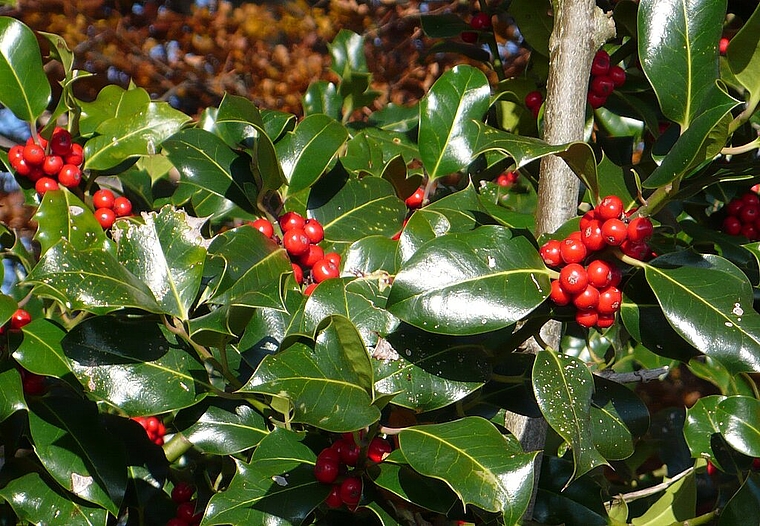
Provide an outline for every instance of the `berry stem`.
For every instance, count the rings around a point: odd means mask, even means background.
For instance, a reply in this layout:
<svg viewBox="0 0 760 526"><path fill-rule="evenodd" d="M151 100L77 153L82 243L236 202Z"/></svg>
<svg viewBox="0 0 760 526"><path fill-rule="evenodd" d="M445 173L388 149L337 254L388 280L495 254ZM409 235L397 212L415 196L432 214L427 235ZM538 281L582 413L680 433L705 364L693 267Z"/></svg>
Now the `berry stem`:
<svg viewBox="0 0 760 526"><path fill-rule="evenodd" d="M193 444L189 441L180 433L176 433L172 438L163 445L164 454L169 462L173 463L183 456L188 451L193 447Z"/></svg>
<svg viewBox="0 0 760 526"><path fill-rule="evenodd" d="M649 266L647 263L624 254L618 249L612 250L612 252L616 258L625 263L631 266L639 268L646 268Z"/></svg>

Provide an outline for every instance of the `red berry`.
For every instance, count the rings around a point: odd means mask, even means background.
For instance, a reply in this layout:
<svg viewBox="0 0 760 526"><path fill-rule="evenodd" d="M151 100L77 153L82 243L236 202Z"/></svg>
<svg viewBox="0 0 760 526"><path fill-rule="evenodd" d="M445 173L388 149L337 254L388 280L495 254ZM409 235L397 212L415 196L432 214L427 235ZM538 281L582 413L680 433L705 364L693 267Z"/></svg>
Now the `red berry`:
<svg viewBox="0 0 760 526"><path fill-rule="evenodd" d="M322 450L317 456L317 460L323 459L324 460L331 460L335 462L340 462L340 453L339 448L335 447L327 447Z"/></svg>
<svg viewBox="0 0 760 526"><path fill-rule="evenodd" d="M753 223L757 220L760 215L760 208L758 205L750 204L745 204L740 211L738 217L743 223Z"/></svg>
<svg viewBox="0 0 760 526"><path fill-rule="evenodd" d="M587 97L588 103L593 109L597 109L601 107L606 103L607 97L596 93L592 91L589 91Z"/></svg>
<svg viewBox="0 0 760 526"><path fill-rule="evenodd" d="M25 394L35 396L43 394L45 390L45 376L35 374L22 369L21 371L22 381L22 387Z"/></svg>
<svg viewBox="0 0 760 526"><path fill-rule="evenodd" d="M279 218L280 229L284 232L294 229L302 229L305 224L305 220L301 215L296 212L290 212L286 213Z"/></svg>
<svg viewBox="0 0 760 526"><path fill-rule="evenodd" d="M610 67L608 74L613 83L615 88L620 88L625 84L626 78L626 73L624 69L619 66L615 65Z"/></svg>
<svg viewBox="0 0 760 526"><path fill-rule="evenodd" d="M478 38L478 34L474 32L470 31L465 31L460 34L461 39L465 42L468 43L473 43L477 42Z"/></svg>
<svg viewBox="0 0 760 526"><path fill-rule="evenodd" d="M331 261L327 257L315 263L312 269L312 277L317 284L328 279L334 278L338 278L340 274L339 268Z"/></svg>
<svg viewBox="0 0 760 526"><path fill-rule="evenodd" d="M592 62L591 75L595 76L606 75L610 68L610 57L608 53L603 50L598 50Z"/></svg>
<svg viewBox="0 0 760 526"><path fill-rule="evenodd" d="M622 216L624 209L624 204L619 196L611 195L603 198L595 209L597 218L603 222L609 219L618 219Z"/></svg>
<svg viewBox="0 0 760 526"><path fill-rule="evenodd" d="M733 216L737 216L745 204L743 200L739 198L735 198L730 201L726 206L726 211L728 215Z"/></svg>
<svg viewBox="0 0 760 526"><path fill-rule="evenodd" d="M334 460L327 458L318 458L314 467L314 476L320 483L327 484L332 484L337 478L340 473L340 463Z"/></svg>
<svg viewBox="0 0 760 526"><path fill-rule="evenodd" d="M129 216L132 212L132 202L127 198L122 196L114 199L113 210L117 217L124 217Z"/></svg>
<svg viewBox="0 0 760 526"><path fill-rule="evenodd" d="M621 269L614 265L612 265L612 277L608 285L608 286L612 286L617 287L621 283L623 275ZM648 250L648 245L647 248Z"/></svg>
<svg viewBox="0 0 760 526"><path fill-rule="evenodd" d="M310 243L308 238L303 230L299 228L294 228L286 231L285 232L282 239L283 245L287 252L292 256L298 256L306 254L309 250Z"/></svg>
<svg viewBox="0 0 760 526"><path fill-rule="evenodd" d="M81 170L77 166L70 164L65 164L61 169L58 175L58 182L62 185L68 188L74 188L80 185L81 179Z"/></svg>
<svg viewBox="0 0 760 526"><path fill-rule="evenodd" d="M116 216L112 209L108 208L98 208L94 214L96 219L103 229L110 229L114 222L115 222Z"/></svg>
<svg viewBox="0 0 760 526"><path fill-rule="evenodd" d="M753 192L746 192L741 196L741 200L744 205L760 206L760 196Z"/></svg>
<svg viewBox="0 0 760 526"><path fill-rule="evenodd" d="M588 280L590 284L599 289L603 289L609 285L613 278L613 265L603 260L594 260L588 264L587 269Z"/></svg>
<svg viewBox="0 0 760 526"><path fill-rule="evenodd" d="M718 474L718 470L712 462L708 460L707 465L707 470L706 468L707 474L711 477L712 477Z"/></svg>
<svg viewBox="0 0 760 526"><path fill-rule="evenodd" d="M620 246L621 251L626 255L635 259L640 260L644 260L650 253L650 246L646 243L638 243L625 240Z"/></svg>
<svg viewBox="0 0 760 526"><path fill-rule="evenodd" d="M729 39L725 37L722 37L719 41L719 51L720 55L724 56L730 43Z"/></svg>
<svg viewBox="0 0 760 526"><path fill-rule="evenodd" d="M592 327L598 323L598 315L596 311L592 310L578 310L575 315L575 319L578 324L584 327L588 328Z"/></svg>
<svg viewBox="0 0 760 526"><path fill-rule="evenodd" d="M56 176L60 172L64 165L64 162L62 157L55 155L48 155L45 159L42 165L42 169L45 174L49 176Z"/></svg>
<svg viewBox="0 0 760 526"><path fill-rule="evenodd" d="M324 238L324 230L321 224L315 219L311 218L311 219L306 220L303 229L311 243L316 244L321 242Z"/></svg>
<svg viewBox="0 0 760 526"><path fill-rule="evenodd" d="M178 504L189 502L195 492L195 488L194 486L184 482L178 482L173 488L171 494L172 501Z"/></svg>
<svg viewBox="0 0 760 526"><path fill-rule="evenodd" d="M355 506L360 502L362 491L362 482L360 478L349 476L341 484L339 491L340 496L342 501L349 507Z"/></svg>
<svg viewBox="0 0 760 526"><path fill-rule="evenodd" d="M292 268L293 270L294 278L299 285L303 283L303 270L299 265L295 263L291 263Z"/></svg>
<svg viewBox="0 0 760 526"><path fill-rule="evenodd" d="M373 438L368 447L367 454L367 458L373 462L378 463L382 461L392 450L391 444L386 440L379 437Z"/></svg>
<svg viewBox="0 0 760 526"><path fill-rule="evenodd" d="M585 213L581 218L579 224L580 231L583 231L589 224L592 220L596 220L600 219L596 215L595 209L593 209Z"/></svg>
<svg viewBox="0 0 760 526"><path fill-rule="evenodd" d="M606 242L602 233L602 223L598 220L591 220L581 232L582 236L581 239L583 243L588 249L590 251L597 251L602 249L606 246Z"/></svg>
<svg viewBox="0 0 760 526"><path fill-rule="evenodd" d="M9 329L13 331L17 331L31 322L31 315L26 310L18 308L12 315L9 322Z"/></svg>
<svg viewBox="0 0 760 526"><path fill-rule="evenodd" d="M490 29L492 26L491 17L487 14L483 12L477 12L472 18L470 22L470 26L474 29L479 30Z"/></svg>
<svg viewBox="0 0 760 526"><path fill-rule="evenodd" d="M551 290L549 296L550 300L559 306L564 306L569 304L572 300L572 296L565 291L560 284L559 280L553 280L551 283Z"/></svg>
<svg viewBox="0 0 760 526"><path fill-rule="evenodd" d="M742 226L740 233L742 235L751 241L755 241L758 240L759 234L758 230L753 223L747 223Z"/></svg>
<svg viewBox="0 0 760 526"><path fill-rule="evenodd" d="M622 301L622 292L613 285L602 290L599 295L597 310L599 314L612 315L621 309L620 308Z"/></svg>
<svg viewBox="0 0 760 526"><path fill-rule="evenodd" d="M614 246L618 246L626 240L627 236L627 226L621 219L607 219L602 226L602 234L607 244Z"/></svg>
<svg viewBox="0 0 760 526"><path fill-rule="evenodd" d="M606 75L594 77L591 83L590 87L590 91L606 99L614 90L614 84L613 79Z"/></svg>
<svg viewBox="0 0 760 526"><path fill-rule="evenodd" d="M81 145L76 143L72 144L71 153L65 156L64 159L67 164L72 164L78 166L80 166L84 160L83 155L83 149Z"/></svg>
<svg viewBox="0 0 760 526"><path fill-rule="evenodd" d="M325 500L326 505L330 508L338 508L344 503L340 495L340 484L336 484L332 486L331 491L328 496Z"/></svg>
<svg viewBox="0 0 760 526"><path fill-rule="evenodd" d="M408 197L405 201L406 206L410 209L415 209L421 207L424 199L424 187L420 186L410 197Z"/></svg>
<svg viewBox="0 0 760 526"><path fill-rule="evenodd" d="M595 287L589 284L585 289L573 298L573 303L578 310L595 310L599 302L600 296L599 290Z"/></svg>
<svg viewBox="0 0 760 526"><path fill-rule="evenodd" d="M45 153L44 148L34 143L25 145L23 152L23 156L26 163L33 166L37 166L42 165L46 157Z"/></svg>
<svg viewBox="0 0 760 526"><path fill-rule="evenodd" d="M647 242L652 236L654 231L654 227L650 219L646 217L636 217L629 222L627 229L627 238L634 242Z"/></svg>
<svg viewBox="0 0 760 526"><path fill-rule="evenodd" d="M752 470L756 471L760 470L760 458L754 458L752 464Z"/></svg>
<svg viewBox="0 0 760 526"><path fill-rule="evenodd" d="M569 237L560 242L560 253L562 258L565 263L580 263L588 255L588 250L582 240Z"/></svg>
<svg viewBox="0 0 760 526"><path fill-rule="evenodd" d="M558 267L564 264L560 251L561 242L558 240L549 240L540 247L539 253L546 265L550 267Z"/></svg>
<svg viewBox="0 0 760 526"><path fill-rule="evenodd" d="M497 177L496 182L499 186L506 187L511 187L516 181L520 173L512 171L505 173L501 174Z"/></svg>
<svg viewBox="0 0 760 526"><path fill-rule="evenodd" d="M588 275L584 267L576 263L571 263L566 266L560 271L559 284L566 293L573 295L580 293L588 286Z"/></svg>
<svg viewBox="0 0 760 526"><path fill-rule="evenodd" d="M606 314L598 313L596 327L603 329L611 327L614 323L615 319L615 314Z"/></svg>
<svg viewBox="0 0 760 526"><path fill-rule="evenodd" d="M49 177L41 177L36 181L35 185L35 189L38 194L43 195L48 191L53 190L58 190L59 188L58 183L53 179Z"/></svg>
<svg viewBox="0 0 760 526"><path fill-rule="evenodd" d="M32 166L27 163L25 159L22 158L18 161L17 161L13 167L20 176L24 177L28 177L32 171Z"/></svg>
<svg viewBox="0 0 760 526"><path fill-rule="evenodd" d="M9 149L8 154L8 158L11 165L15 170L16 167L16 163L24 159L24 146L20 145L15 145Z"/></svg>
<svg viewBox="0 0 760 526"><path fill-rule="evenodd" d="M327 252L329 253L325 253L325 259L333 263L336 267L340 267L341 261L341 256L336 252Z"/></svg>
<svg viewBox="0 0 760 526"><path fill-rule="evenodd" d="M528 93L525 97L524 102L527 108L532 110L540 108L543 102L543 96L541 92L536 90Z"/></svg>
<svg viewBox="0 0 760 526"><path fill-rule="evenodd" d="M258 218L251 223L251 226L260 232L266 237L271 239L274 234L274 229L272 223L266 219L262 218Z"/></svg>
<svg viewBox="0 0 760 526"><path fill-rule="evenodd" d="M115 198L114 193L107 189L100 189L94 193L92 198L93 202L93 206L95 209L104 208L112 209L114 205Z"/></svg>
<svg viewBox="0 0 760 526"><path fill-rule="evenodd" d="M39 134L40 129L38 132L37 140L35 142L35 138L30 136L27 140L25 144L26 145L36 144L40 146L43 150L47 148L48 142L45 138L40 135Z"/></svg>
<svg viewBox="0 0 760 526"><path fill-rule="evenodd" d="M195 501L189 501L181 503L177 506L176 514L176 518L183 520L187 523L191 522L195 513L195 509L196 505Z"/></svg>
<svg viewBox="0 0 760 526"><path fill-rule="evenodd" d="M64 129L58 128L54 131L49 143L50 149L53 154L64 157L70 154L72 150L72 138L70 133Z"/></svg>
<svg viewBox="0 0 760 526"><path fill-rule="evenodd" d="M316 283L311 283L303 290L303 294L306 296L310 296L311 295L318 284Z"/></svg>
<svg viewBox="0 0 760 526"><path fill-rule="evenodd" d="M319 260L324 259L324 253L323 249L319 245L312 244L308 246L308 251L304 254L298 257L298 263L305 268L310 268L314 266Z"/></svg>

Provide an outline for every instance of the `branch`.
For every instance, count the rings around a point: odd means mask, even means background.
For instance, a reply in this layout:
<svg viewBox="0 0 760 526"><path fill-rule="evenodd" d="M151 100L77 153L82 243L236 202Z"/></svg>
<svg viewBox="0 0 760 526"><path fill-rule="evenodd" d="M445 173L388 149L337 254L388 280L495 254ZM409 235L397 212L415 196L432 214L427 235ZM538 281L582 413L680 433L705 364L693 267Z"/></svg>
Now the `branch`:
<svg viewBox="0 0 760 526"><path fill-rule="evenodd" d="M671 485L690 474L694 471L694 467L690 467L668 480L664 481L659 484L644 489L615 496L612 501L607 503L608 510L614 502L629 502L653 495L667 489Z"/></svg>

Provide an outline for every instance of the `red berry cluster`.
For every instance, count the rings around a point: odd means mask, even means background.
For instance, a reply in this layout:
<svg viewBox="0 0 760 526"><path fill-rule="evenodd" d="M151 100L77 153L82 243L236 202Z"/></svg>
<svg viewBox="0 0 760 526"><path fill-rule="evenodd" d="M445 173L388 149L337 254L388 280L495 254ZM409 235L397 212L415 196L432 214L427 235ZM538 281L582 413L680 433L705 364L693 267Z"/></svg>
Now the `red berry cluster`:
<svg viewBox="0 0 760 526"><path fill-rule="evenodd" d="M341 438L335 441L331 446L324 449L318 454L314 469L315 478L321 483L332 485L331 491L325 501L326 505L331 508L338 508L345 504L350 509L355 509L361 499L362 491L362 478L355 474L356 470L348 471L349 468L356 468L360 458L361 448L356 443L352 433L344 433ZM374 437L367 447L366 458L370 461L376 463L382 462L392 449L388 441L379 437Z"/></svg>
<svg viewBox="0 0 760 526"><path fill-rule="evenodd" d="M463 31L460 36L463 41L467 43L476 43L478 39L479 34L476 31L491 30L492 26L491 16L483 12L479 12L474 14L470 22L470 27L475 30L475 31Z"/></svg>
<svg viewBox="0 0 760 526"><path fill-rule="evenodd" d="M505 188L509 188L514 185L518 178L520 174L516 171L509 171L498 176L495 182L500 186Z"/></svg>
<svg viewBox="0 0 760 526"><path fill-rule="evenodd" d="M622 87L626 80L626 75L625 71L622 67L615 65L611 65L609 54L603 50L599 50L593 59L591 71L591 77L588 94L588 101L590 106L595 109L603 106L614 89Z"/></svg>
<svg viewBox="0 0 760 526"><path fill-rule="evenodd" d="M310 282L304 290L304 294L309 295L319 283L328 279L340 277L341 256L335 252L326 253L318 244L324 239L324 230L319 221L313 218L307 219L295 212L288 212L279 218L279 225L283 233L281 243L291 258L294 277L298 283L302 284L306 281ZM267 220L261 217L250 224L267 237L274 239L274 226Z"/></svg>
<svg viewBox="0 0 760 526"><path fill-rule="evenodd" d="M538 118L540 110L544 100L541 91L530 91L525 97L524 102L526 106L531 112L534 118Z"/></svg>
<svg viewBox="0 0 760 526"><path fill-rule="evenodd" d="M195 487L184 482L179 482L173 488L171 494L172 501L177 505L176 515L166 523L166 526L199 526L203 517L203 512L196 513L196 501L192 498L195 492Z"/></svg>
<svg viewBox="0 0 760 526"><path fill-rule="evenodd" d="M726 216L722 224L722 228L725 233L731 235L742 235L752 241L756 241L760 240L760 196L756 193L752 191L747 191L741 196L733 199L725 206Z"/></svg>
<svg viewBox="0 0 760 526"><path fill-rule="evenodd" d="M140 424L145 429L149 439L155 444L162 447L164 443L164 437L166 433L166 429L162 421L153 415L149 417L133 417L132 419Z"/></svg>
<svg viewBox="0 0 760 526"><path fill-rule="evenodd" d="M59 184L68 188L74 188L79 186L82 177L81 166L83 162L83 150L81 145L73 142L71 135L68 131L62 128L56 127L49 141L40 136L35 139L31 137L27 140L25 145L14 145L8 152L9 162L19 176L27 178L35 184L35 189L38 194L42 195L49 190L55 190L59 188Z"/></svg>
<svg viewBox="0 0 760 526"><path fill-rule="evenodd" d="M131 215L132 211L132 202L125 196L117 197L109 189L100 189L95 192L92 198L95 211L95 218L104 229L110 228L117 218Z"/></svg>
<svg viewBox="0 0 760 526"><path fill-rule="evenodd" d="M562 240L551 240L542 245L539 252L548 267L560 268L559 279L552 281L550 299L558 306L573 304L577 309L575 319L581 326L606 328L612 325L622 300L622 292L617 288L622 278L622 272L613 262L594 257L594 253L602 250L609 246L618 247L625 254L636 259L644 259L651 251L647 243L654 231L651 219L640 217L630 219L626 216L622 200L616 196L606 196L596 208L588 212L581 218L579 230Z"/></svg>

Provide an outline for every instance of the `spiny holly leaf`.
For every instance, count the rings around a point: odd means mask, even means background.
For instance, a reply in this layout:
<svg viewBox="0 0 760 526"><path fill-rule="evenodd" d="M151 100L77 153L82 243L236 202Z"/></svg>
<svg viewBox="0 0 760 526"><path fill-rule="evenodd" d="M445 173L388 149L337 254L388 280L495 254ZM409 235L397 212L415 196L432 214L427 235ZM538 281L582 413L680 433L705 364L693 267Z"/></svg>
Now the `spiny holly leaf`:
<svg viewBox="0 0 760 526"><path fill-rule="evenodd" d="M37 473L31 472L13 480L0 490L0 497L4 498L22 521L34 524L44 524L50 526L102 526L108 523L108 511L100 507L78 499L74 500L68 495L62 492L60 488L51 486Z"/></svg>
<svg viewBox="0 0 760 526"><path fill-rule="evenodd" d="M752 286L742 272L726 259L715 255L701 255L686 251L660 256L645 267L646 278L669 322L679 334L701 352L722 363L731 374L749 371L760 371L760 316L754 311Z"/></svg>
<svg viewBox="0 0 760 526"><path fill-rule="evenodd" d="M479 70L467 65L459 65L444 73L435 83L420 103L420 120L418 140L421 159L430 177L435 179L460 170L469 164L476 154L477 126L473 120L480 120L488 109L489 104L490 88L486 76Z"/></svg>
<svg viewBox="0 0 760 526"><path fill-rule="evenodd" d="M24 282L34 285L34 292L40 296L53 298L71 310L83 310L98 314L102 314L124 308L132 307L156 313L162 311L147 285L122 266L110 253L97 249L87 249L79 250L66 239L62 239L45 253Z"/></svg>
<svg viewBox="0 0 760 526"><path fill-rule="evenodd" d="M379 410L371 405L372 397L366 386L367 371L371 371L368 355L365 350L363 360L358 346L364 347L357 333L347 340L345 335L356 330L347 319L340 316L330 316L312 344L299 340L276 354L265 357L254 374L241 391L268 394L289 399L293 407L293 421L312 425L333 432L355 431L376 422L380 416ZM348 350L345 345L355 347Z"/></svg>
<svg viewBox="0 0 760 526"><path fill-rule="evenodd" d="M73 398L49 397L32 402L29 407L29 427L35 452L50 475L68 491L89 502L95 503L117 516L127 485L126 461L115 437L107 433L99 423L97 408L94 404Z"/></svg>
<svg viewBox="0 0 760 526"><path fill-rule="evenodd" d="M39 46L33 31L19 20L8 17L0 17L0 103L7 107L20 119L34 123L47 107L51 94L51 88L43 68Z"/></svg>
<svg viewBox="0 0 760 526"><path fill-rule="evenodd" d="M592 376L585 364L576 358L545 349L537 355L533 367L533 389L539 406L548 423L571 447L574 460L574 469L572 477L567 484L596 467L607 463L594 444L591 421L591 399L594 389Z"/></svg>
<svg viewBox="0 0 760 526"><path fill-rule="evenodd" d="M180 427L183 437L192 443L194 447L206 454L219 455L229 455L241 452L256 446L268 433L265 418L245 402L239 401L206 398L205 401L185 410L178 415L174 423L179 427L182 422L189 421L193 422L187 427Z"/></svg>
<svg viewBox="0 0 760 526"><path fill-rule="evenodd" d="M61 344L71 364L74 373L84 388L97 399L104 400L117 407L130 416L146 416L190 406L202 398L211 387L208 383L208 375L203 365L191 357L189 353L168 340L158 325L149 323L145 320L136 321L108 316L89 318L72 329L63 340Z"/></svg>
<svg viewBox="0 0 760 526"><path fill-rule="evenodd" d="M302 525L309 515L327 496L331 487L317 482L313 472L316 455L301 442L305 436L277 428L259 442L249 465L236 459L237 471L230 485L225 491L214 494L208 504L203 521L203 525L242 524L263 524L275 526Z"/></svg>
<svg viewBox="0 0 760 526"><path fill-rule="evenodd" d="M476 334L503 328L521 319L537 307L548 296L550 279L546 268L533 245L525 237L513 237L508 229L498 226L484 226L470 232L444 235L427 243L404 264L395 279L388 299L387 308L392 314L413 325L428 331L443 334Z"/></svg>
<svg viewBox="0 0 760 526"><path fill-rule="evenodd" d="M34 217L39 226L34 237L41 245L41 250L43 254L62 239L68 240L72 246L78 249L96 249L107 250L112 246L100 225L90 210L80 199L67 189L62 189L58 191L49 191L44 194Z"/></svg>
<svg viewBox="0 0 760 526"><path fill-rule="evenodd" d="M757 399L745 396L733 396L722 399L717 405L715 415L717 422L717 427L728 444L736 450L750 457L760 457L760 403Z"/></svg>
<svg viewBox="0 0 760 526"><path fill-rule="evenodd" d="M472 504L484 510L501 513L505 524L513 525L519 522L528 504L533 486L533 459L537 453L523 453L515 438L502 436L488 420L477 417L467 417L446 423L408 427L398 435L400 449L411 467L423 475L443 480L451 487L465 505Z"/></svg>
<svg viewBox="0 0 760 526"><path fill-rule="evenodd" d="M117 243L117 254L124 267L139 279L148 285L163 311L184 321L189 320L189 311L196 299L200 288L206 254L205 241L199 232L203 221L189 216L186 212L167 206L157 213L153 212L143 215L143 223L128 221L119 221L114 225L113 236Z"/></svg>

